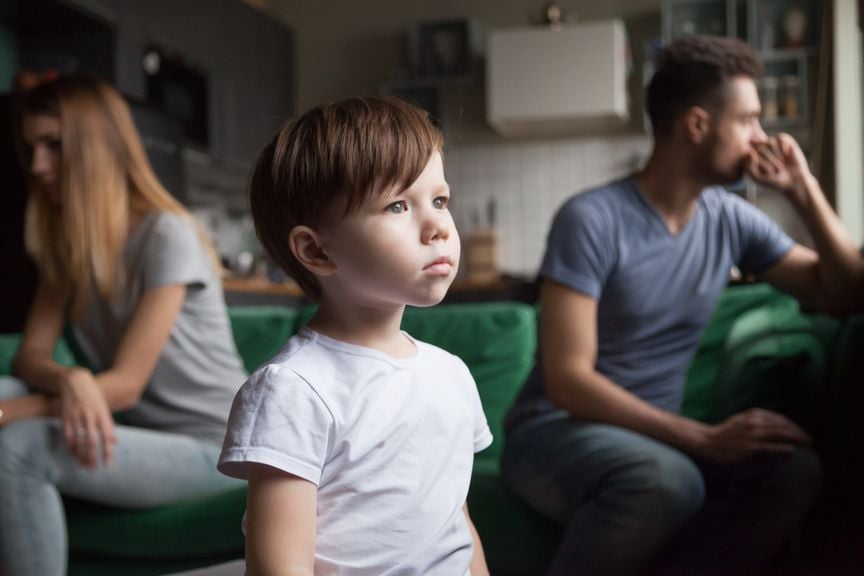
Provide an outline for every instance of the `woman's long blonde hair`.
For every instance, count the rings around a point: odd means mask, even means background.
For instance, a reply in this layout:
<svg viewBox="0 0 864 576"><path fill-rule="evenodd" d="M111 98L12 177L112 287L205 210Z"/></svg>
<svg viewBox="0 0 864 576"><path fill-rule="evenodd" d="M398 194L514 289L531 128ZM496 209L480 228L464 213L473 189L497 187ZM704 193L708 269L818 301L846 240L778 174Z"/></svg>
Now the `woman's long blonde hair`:
<svg viewBox="0 0 864 576"><path fill-rule="evenodd" d="M81 288L92 285L102 296L111 297L123 282L122 255L132 215L152 211L176 213L192 219L187 211L159 182L151 166L127 104L116 90L104 83L84 76L70 76L56 79L40 85L24 95L20 109L22 118L28 115L47 115L59 118L61 139L59 180L62 200L58 205L31 183L26 215L25 243L44 280L55 285ZM218 259L210 242L196 223L196 228L219 270Z"/></svg>

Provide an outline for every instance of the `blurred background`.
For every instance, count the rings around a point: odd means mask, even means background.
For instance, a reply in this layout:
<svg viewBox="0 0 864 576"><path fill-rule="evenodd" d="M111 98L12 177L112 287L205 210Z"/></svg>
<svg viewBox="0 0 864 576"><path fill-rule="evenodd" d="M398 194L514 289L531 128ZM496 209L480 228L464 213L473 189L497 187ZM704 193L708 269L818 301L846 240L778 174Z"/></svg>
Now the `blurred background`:
<svg viewBox="0 0 864 576"><path fill-rule="evenodd" d="M233 277L225 283L229 294L281 293L283 277L267 261L256 242L245 199L246 180L257 153L286 119L314 105L354 95L392 93L428 109L446 135L445 172L453 190L452 210L463 241L463 262L455 292L470 292L482 300L506 297L530 285L538 268L550 219L565 197L638 169L650 151L650 138L642 110L642 90L653 70L653 59L663 43L684 34L705 33L742 37L753 44L767 65L760 85L766 130L791 132L801 142L841 217L860 243L864 226L864 198L862 194L861 35L858 0L561 0L379 0L374 2L271 0L0 0L0 203L4 282L0 283L0 331L18 331L35 282L21 242L26 187L13 151L9 109L19 83L47 74L85 71L114 83L129 100L151 158L162 181L206 226ZM791 209L773 194L742 182L735 190L774 216L797 240L810 241Z"/></svg>

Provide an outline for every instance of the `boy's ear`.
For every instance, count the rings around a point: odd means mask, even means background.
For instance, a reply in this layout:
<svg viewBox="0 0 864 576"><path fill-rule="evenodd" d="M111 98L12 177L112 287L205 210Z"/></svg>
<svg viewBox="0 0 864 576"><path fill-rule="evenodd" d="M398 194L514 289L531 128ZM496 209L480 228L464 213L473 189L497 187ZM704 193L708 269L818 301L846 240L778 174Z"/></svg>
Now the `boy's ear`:
<svg viewBox="0 0 864 576"><path fill-rule="evenodd" d="M311 272L318 276L328 276L336 272L336 265L328 257L321 243L318 233L313 229L304 225L297 225L289 233L288 241L290 249L299 262Z"/></svg>
<svg viewBox="0 0 864 576"><path fill-rule="evenodd" d="M709 112L700 106L693 106L684 113L684 126L686 139L696 144L701 144L709 134L711 121Z"/></svg>

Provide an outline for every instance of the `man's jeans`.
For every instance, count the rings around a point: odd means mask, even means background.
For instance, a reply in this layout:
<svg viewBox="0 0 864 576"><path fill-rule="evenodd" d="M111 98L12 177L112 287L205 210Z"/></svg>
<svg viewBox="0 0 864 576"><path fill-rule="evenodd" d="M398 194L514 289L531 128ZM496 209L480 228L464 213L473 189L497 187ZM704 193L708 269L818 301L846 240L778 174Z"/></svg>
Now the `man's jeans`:
<svg viewBox="0 0 864 576"><path fill-rule="evenodd" d="M814 453L804 448L788 454L757 456L732 466L698 462L674 448L620 427L574 420L562 411L537 416L519 424L507 434L503 462L503 474L511 489L540 514L565 526L564 535L548 574L575 576L583 575L672 574L741 574L765 565L797 528L816 498L821 484L821 467Z"/></svg>

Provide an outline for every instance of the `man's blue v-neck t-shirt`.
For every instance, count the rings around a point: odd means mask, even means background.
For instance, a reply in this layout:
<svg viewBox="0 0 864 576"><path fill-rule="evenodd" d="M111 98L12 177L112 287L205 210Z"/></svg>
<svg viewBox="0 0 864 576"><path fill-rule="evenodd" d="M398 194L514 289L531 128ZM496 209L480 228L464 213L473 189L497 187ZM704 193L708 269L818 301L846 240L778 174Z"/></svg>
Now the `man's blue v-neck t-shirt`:
<svg viewBox="0 0 864 576"><path fill-rule="evenodd" d="M728 282L731 268L736 265L743 274L759 274L777 263L793 246L793 241L759 209L720 187L706 188L699 197L695 211L680 233L671 234L658 211L640 192L633 177L629 177L571 197L559 210L552 223L540 275L597 300L597 371L650 404L676 413L680 409L687 370L719 297ZM540 361L514 409L551 407L545 397Z"/></svg>

